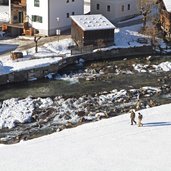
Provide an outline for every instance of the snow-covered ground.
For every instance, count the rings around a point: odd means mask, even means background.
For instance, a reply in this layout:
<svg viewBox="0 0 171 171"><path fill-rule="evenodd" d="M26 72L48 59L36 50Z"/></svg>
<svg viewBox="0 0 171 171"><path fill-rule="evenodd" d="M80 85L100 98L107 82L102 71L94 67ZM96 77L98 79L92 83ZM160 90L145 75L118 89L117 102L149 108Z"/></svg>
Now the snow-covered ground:
<svg viewBox="0 0 171 171"><path fill-rule="evenodd" d="M14 60L11 59L9 55L8 56L4 56L0 58L1 62L0 71L0 75L7 73L9 73L15 71L23 70L40 67L50 65L48 64L56 63L64 56L70 56L71 51L67 49L69 48L67 47L74 45L74 42L70 39L65 39L63 40L59 41L61 42L56 41L52 43L48 43L38 48L38 53L35 53L35 49L34 48L23 51L24 58L19 59L14 61Z"/></svg>
<svg viewBox="0 0 171 171"><path fill-rule="evenodd" d="M73 170L76 171L109 171L113 170L120 171L170 171L171 165L171 150L170 146L171 142L170 134L171 128L171 104L169 104L140 111L143 115L143 127L137 127L137 125L130 126L130 121L129 114L127 114L93 123L86 124L72 129L67 129L61 132L56 133L32 140L23 142L13 145L0 145L0 150L1 154L0 161L0 167L2 171L16 170L19 171L45 171L49 170L54 171L58 170L63 171Z"/></svg>

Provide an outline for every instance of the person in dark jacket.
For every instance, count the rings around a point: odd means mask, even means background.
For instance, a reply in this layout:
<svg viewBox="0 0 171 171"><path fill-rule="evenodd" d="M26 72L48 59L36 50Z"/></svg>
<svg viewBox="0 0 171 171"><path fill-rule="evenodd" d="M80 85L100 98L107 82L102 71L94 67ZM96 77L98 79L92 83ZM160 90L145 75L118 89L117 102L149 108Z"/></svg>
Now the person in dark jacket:
<svg viewBox="0 0 171 171"><path fill-rule="evenodd" d="M131 124L132 126L134 122L136 125L135 117L135 113L132 109L130 113Z"/></svg>

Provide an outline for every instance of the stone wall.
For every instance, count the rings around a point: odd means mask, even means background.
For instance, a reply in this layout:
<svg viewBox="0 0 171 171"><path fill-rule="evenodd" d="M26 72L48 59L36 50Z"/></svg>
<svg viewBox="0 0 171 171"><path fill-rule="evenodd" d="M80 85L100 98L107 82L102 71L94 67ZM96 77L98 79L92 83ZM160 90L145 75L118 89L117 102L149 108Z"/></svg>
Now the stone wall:
<svg viewBox="0 0 171 171"><path fill-rule="evenodd" d="M47 74L52 73L56 73L60 70L69 65L73 64L80 59L84 59L86 61L90 61L106 59L121 59L125 58L141 56L148 55L152 55L153 53L152 47L150 46L145 46L143 47L127 48L117 49L113 49L106 51L98 51L93 53L78 55L61 59L61 60L54 64L50 64L49 66L27 70L17 71L8 74L2 75L0 75L0 85L2 85L10 83L14 83L18 82L27 81L31 80L35 78L39 79L45 77Z"/></svg>

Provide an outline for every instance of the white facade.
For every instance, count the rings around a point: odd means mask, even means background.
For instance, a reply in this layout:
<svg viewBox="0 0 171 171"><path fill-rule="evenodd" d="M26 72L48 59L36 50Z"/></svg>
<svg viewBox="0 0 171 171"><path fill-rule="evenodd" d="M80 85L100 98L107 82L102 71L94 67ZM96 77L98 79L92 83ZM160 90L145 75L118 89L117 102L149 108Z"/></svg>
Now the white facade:
<svg viewBox="0 0 171 171"><path fill-rule="evenodd" d="M136 15L140 13L138 5L139 0L91 0L91 14L101 14L105 16L107 18L112 22L114 23L119 21L127 19Z"/></svg>
<svg viewBox="0 0 171 171"><path fill-rule="evenodd" d="M27 3L27 13L29 22L32 26L34 28L38 30L39 30L39 34L48 35L54 35L56 34L56 30L59 29L62 31L66 30L66 29L70 28L71 22L70 15L76 15L83 14L84 10L84 0L28 0ZM57 19L58 17L58 21Z"/></svg>

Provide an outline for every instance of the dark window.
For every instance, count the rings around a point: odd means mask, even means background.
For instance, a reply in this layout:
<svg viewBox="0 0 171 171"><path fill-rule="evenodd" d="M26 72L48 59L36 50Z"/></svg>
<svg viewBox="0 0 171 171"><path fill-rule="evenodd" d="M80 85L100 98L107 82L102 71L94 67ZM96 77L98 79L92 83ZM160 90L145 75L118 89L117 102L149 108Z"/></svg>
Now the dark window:
<svg viewBox="0 0 171 171"><path fill-rule="evenodd" d="M41 16L33 15L32 16L32 20L33 22L37 22L42 23L43 21L42 17Z"/></svg>
<svg viewBox="0 0 171 171"><path fill-rule="evenodd" d="M130 10L130 4L128 4L128 10Z"/></svg>
<svg viewBox="0 0 171 171"><path fill-rule="evenodd" d="M75 12L72 12L72 15L75 15Z"/></svg>
<svg viewBox="0 0 171 171"><path fill-rule="evenodd" d="M39 7L40 5L40 1L38 0L34 0L34 5L35 7Z"/></svg>
<svg viewBox="0 0 171 171"><path fill-rule="evenodd" d="M73 3L75 0L72 0Z"/></svg>
<svg viewBox="0 0 171 171"><path fill-rule="evenodd" d="M66 0L66 3L69 3L69 0Z"/></svg>
<svg viewBox="0 0 171 171"><path fill-rule="evenodd" d="M124 11L124 6L123 4L121 8L122 12Z"/></svg>
<svg viewBox="0 0 171 171"><path fill-rule="evenodd" d="M110 5L107 6L107 11L110 12Z"/></svg>
<svg viewBox="0 0 171 171"><path fill-rule="evenodd" d="M67 18L69 18L69 13L65 14L67 15Z"/></svg>
<svg viewBox="0 0 171 171"><path fill-rule="evenodd" d="M100 4L97 4L96 9L99 10L100 8Z"/></svg>

